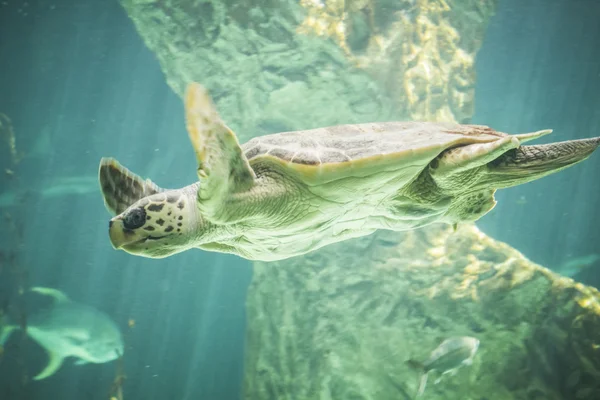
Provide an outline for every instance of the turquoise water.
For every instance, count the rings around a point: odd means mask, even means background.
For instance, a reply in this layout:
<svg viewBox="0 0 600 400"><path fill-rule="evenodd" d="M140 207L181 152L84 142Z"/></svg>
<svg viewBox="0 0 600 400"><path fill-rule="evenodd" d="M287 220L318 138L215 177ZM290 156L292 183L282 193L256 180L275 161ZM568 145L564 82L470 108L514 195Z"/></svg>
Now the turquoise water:
<svg viewBox="0 0 600 400"><path fill-rule="evenodd" d="M112 250L107 233L108 215L94 181L100 156L115 156L126 166L164 187L179 188L196 180L196 163L186 134L181 100L167 84L156 58L145 45L122 7L116 1L88 2L66 0L53 5L40 1L0 3L0 112L10 117L19 149L25 156L14 169L4 142L0 146L0 166L15 172L0 175L0 212L11 217L3 220L0 241L4 256L0 261L0 305L17 320L25 302L29 313L41 305L40 299L21 300L17 293L20 286L58 287L74 299L106 312L122 330L126 347L124 397L128 399L242 399L245 337L245 298L252 276L252 263L237 257L193 250L162 260L145 259ZM490 21L476 64L475 113L471 121L513 133L552 128L555 132L541 142L576 139L600 135L600 5L593 1L533 1L499 0L496 14ZM581 165L544 179L497 193L498 206L477 224L485 233L518 249L533 261L551 268L580 257L600 253L600 187L599 183L600 158L597 154ZM78 367L67 361L50 379L22 384L23 375L34 376L47 364L44 350L31 339L13 337L5 346L0 363L0 399L108 399L118 369L115 362ZM596 260L591 267L575 275L578 280L600 288L600 266ZM74 178L78 193L47 195L60 179Z"/></svg>

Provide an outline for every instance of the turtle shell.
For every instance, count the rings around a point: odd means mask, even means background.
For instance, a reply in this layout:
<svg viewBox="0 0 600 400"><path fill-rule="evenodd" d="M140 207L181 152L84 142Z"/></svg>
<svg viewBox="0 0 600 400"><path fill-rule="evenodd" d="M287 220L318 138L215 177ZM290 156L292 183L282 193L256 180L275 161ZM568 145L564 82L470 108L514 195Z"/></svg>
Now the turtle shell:
<svg viewBox="0 0 600 400"><path fill-rule="evenodd" d="M279 133L253 138L242 146L251 166L264 162L283 167L285 172L294 174L307 185L320 185L349 177L361 178L383 172L400 171L408 179L418 173L443 151L453 147L470 144L492 142L506 136L506 134L495 131L487 126L424 122L385 122L351 125L344 125L308 130Z"/></svg>

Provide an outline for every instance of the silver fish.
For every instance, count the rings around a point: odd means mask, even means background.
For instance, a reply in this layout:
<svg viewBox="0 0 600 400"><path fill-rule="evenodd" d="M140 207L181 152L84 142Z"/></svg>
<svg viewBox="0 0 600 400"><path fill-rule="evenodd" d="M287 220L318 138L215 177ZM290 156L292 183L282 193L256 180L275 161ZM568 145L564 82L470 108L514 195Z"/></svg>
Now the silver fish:
<svg viewBox="0 0 600 400"><path fill-rule="evenodd" d="M98 188L98 178L95 176L76 176L72 177L62 177L54 179L46 183L41 184L41 187L18 191L8 191L0 193L0 208L6 208L18 205L26 198L31 197L43 199L47 199L65 197L69 197L75 195L84 195L97 192Z"/></svg>
<svg viewBox="0 0 600 400"><path fill-rule="evenodd" d="M33 315L29 318L27 326L27 334L47 351L49 358L49 364L37 375L32 379L39 380L52 376L60 367L66 357L77 357L76 365L81 365L89 363L104 363L117 359L123 354L124 348L122 336L118 327L107 315L93 307L71 301L65 294L58 290L50 288L34 287L31 291L53 297L54 303L50 308ZM12 332L20 327L9 324L0 328L0 346L5 343Z"/></svg>
<svg viewBox="0 0 600 400"><path fill-rule="evenodd" d="M423 362L412 360L407 361L408 365L420 371L421 375L417 397L422 395L426 386L429 372L435 371L441 375L434 383L439 383L443 375L447 374L454 375L461 366L471 365L475 354L479 346L480 341L472 337L465 336L463 337L455 337L446 339L432 352L427 360Z"/></svg>
<svg viewBox="0 0 600 400"><path fill-rule="evenodd" d="M574 276L590 267L600 264L600 254L587 254L589 255L572 258L555 268L554 267L554 271L559 274L564 276L573 278Z"/></svg>

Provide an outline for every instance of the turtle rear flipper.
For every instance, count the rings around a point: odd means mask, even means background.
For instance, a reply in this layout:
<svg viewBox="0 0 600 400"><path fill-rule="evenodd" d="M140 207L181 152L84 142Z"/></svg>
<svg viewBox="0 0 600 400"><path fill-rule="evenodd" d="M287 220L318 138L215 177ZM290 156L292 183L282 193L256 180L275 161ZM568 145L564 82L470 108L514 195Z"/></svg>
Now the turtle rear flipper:
<svg viewBox="0 0 600 400"><path fill-rule="evenodd" d="M99 180L106 208L114 215L118 215L124 211L130 206L142 198L165 191L148 179L144 180L124 167L116 160L112 158L102 158L100 162L99 173Z"/></svg>
<svg viewBox="0 0 600 400"><path fill-rule="evenodd" d="M222 121L205 88L195 82L188 86L185 99L186 119L188 133L197 158L198 166L197 172L200 184L197 194L197 202L202 215L213 222L231 222L224 207L227 202L233 194L246 191L252 187L256 176L242 150L235 134Z"/></svg>

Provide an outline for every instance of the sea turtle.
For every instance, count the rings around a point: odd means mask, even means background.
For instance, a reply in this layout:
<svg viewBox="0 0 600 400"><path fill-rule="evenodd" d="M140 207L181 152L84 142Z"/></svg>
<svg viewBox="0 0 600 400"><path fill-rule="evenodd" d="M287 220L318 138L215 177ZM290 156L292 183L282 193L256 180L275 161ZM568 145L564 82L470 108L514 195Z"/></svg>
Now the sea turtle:
<svg viewBox="0 0 600 400"><path fill-rule="evenodd" d="M187 128L197 159L199 181L183 188L167 190L137 176L110 157L100 161L99 179L106 206L115 216L109 222L109 236L114 248L145 257L162 258L192 248L235 254L251 260L273 261L303 254L332 243L369 234L379 229L408 230L436 222L455 224L465 221L475 221L495 207L494 190L528 182L558 171L587 158L600 144L600 137L534 146L520 146L524 142L546 135L550 130L514 135L498 132L486 126L425 122L393 122L347 125L267 135L255 138L240 146L235 135L221 120L206 90L199 84L191 83L186 90L185 103Z"/></svg>

